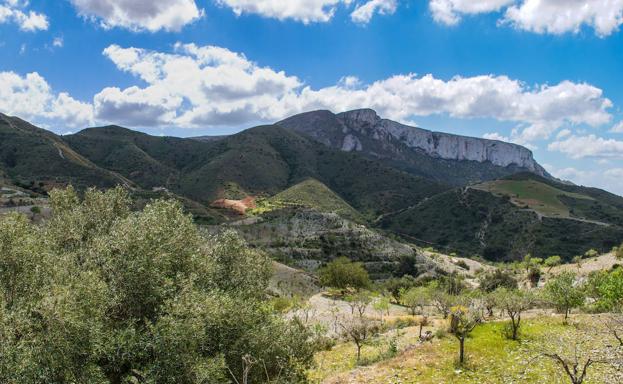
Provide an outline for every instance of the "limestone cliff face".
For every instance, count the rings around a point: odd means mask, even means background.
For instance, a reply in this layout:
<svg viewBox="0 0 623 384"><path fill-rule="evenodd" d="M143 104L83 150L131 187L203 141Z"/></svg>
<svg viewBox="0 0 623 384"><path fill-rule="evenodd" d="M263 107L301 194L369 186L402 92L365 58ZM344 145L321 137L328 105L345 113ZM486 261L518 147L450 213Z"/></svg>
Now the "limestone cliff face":
<svg viewBox="0 0 623 384"><path fill-rule="evenodd" d="M400 156L400 150L396 148L396 143L400 143L411 149L435 158L459 161L472 161L491 164L501 167L511 166L524 169L542 176L548 176L546 172L534 159L531 151L519 145L499 141L434 132L401 124L393 121L380 118L375 111L368 109L361 109L334 115L327 111L312 112L290 118L278 124L291 128L311 136L328 145L347 151L358 151L383 157Z"/></svg>

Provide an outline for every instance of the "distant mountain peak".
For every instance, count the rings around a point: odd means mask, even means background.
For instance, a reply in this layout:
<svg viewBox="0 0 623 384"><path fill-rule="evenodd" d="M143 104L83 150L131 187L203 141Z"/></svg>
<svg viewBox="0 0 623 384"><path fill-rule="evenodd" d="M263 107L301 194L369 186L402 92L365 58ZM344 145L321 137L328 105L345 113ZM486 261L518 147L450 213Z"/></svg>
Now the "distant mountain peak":
<svg viewBox="0 0 623 384"><path fill-rule="evenodd" d="M328 146L350 152L355 151L377 158L393 161L410 162L409 168L418 167L423 155L447 161L489 163L494 167L510 168L506 171L496 170L492 176L498 177L519 171L528 171L541 176L550 177L543 167L536 162L530 150L517 144L431 131L406 125L380 117L376 111L366 108L334 114L327 111L315 111L293 116L276 124L307 135ZM480 175L469 181L475 181L487 179L486 175Z"/></svg>

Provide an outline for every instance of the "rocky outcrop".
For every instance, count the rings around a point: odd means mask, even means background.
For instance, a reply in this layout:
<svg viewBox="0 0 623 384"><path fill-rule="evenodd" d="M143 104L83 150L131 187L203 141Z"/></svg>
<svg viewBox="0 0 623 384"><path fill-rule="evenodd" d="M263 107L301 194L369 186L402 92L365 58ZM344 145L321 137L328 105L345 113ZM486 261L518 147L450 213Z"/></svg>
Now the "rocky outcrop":
<svg viewBox="0 0 623 384"><path fill-rule="evenodd" d="M372 154L378 157L393 158L401 157L403 148L398 148L401 144L412 150L440 159L458 161L472 161L491 164L500 167L511 167L529 171L542 176L549 176L545 170L534 160L532 152L523 146L499 141L435 132L402 124L379 117L375 111L370 109L360 109L335 115L327 111L317 111L295 116L277 124L311 136L323 143L347 151L356 151Z"/></svg>

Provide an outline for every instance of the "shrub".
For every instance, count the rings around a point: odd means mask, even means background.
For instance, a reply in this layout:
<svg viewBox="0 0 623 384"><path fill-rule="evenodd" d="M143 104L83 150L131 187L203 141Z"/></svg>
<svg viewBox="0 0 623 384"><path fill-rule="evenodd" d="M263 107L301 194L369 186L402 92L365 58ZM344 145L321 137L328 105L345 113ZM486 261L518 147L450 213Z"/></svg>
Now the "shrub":
<svg viewBox="0 0 623 384"><path fill-rule="evenodd" d="M326 287L331 287L341 289L351 288L360 289L369 287L371 283L368 273L361 263L354 263L349 259L345 257L340 257L329 263L318 271L321 284Z"/></svg>
<svg viewBox="0 0 623 384"><path fill-rule="evenodd" d="M485 292L492 292L499 288L516 289L518 286L518 282L512 275L509 271L504 270L500 269L497 269L492 272L486 273L480 278L480 289Z"/></svg>
<svg viewBox="0 0 623 384"><path fill-rule="evenodd" d="M565 272L551 279L545 286L544 290L545 298L557 308L561 312L565 314L565 322L567 321L569 313L572 309L583 305L586 297L584 291L576 285L576 275L570 272Z"/></svg>
<svg viewBox="0 0 623 384"><path fill-rule="evenodd" d="M264 300L272 263L266 256L250 248L232 232L214 236L203 234L177 202L160 200L148 204L142 211L131 212L129 194L120 188L102 192L89 189L81 200L75 190L70 189L51 191L50 198L53 212L49 221L41 226L33 225L24 215L14 214L0 217L0 342L2 350L0 361L0 382L5 383L126 383L137 382L160 383L221 383L244 376L240 361L247 356L264 363L247 371L249 382L266 382L279 376L286 382L299 383L303 381L305 369L311 364L314 350L308 330L299 324L276 315Z"/></svg>

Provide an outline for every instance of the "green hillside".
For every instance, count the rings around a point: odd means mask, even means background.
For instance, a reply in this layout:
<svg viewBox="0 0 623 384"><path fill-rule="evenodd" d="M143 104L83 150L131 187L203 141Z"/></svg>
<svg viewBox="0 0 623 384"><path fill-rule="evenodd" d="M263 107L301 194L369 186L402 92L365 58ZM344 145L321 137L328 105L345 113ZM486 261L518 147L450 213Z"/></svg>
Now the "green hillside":
<svg viewBox="0 0 623 384"><path fill-rule="evenodd" d="M99 167L69 146L59 137L48 131L36 127L20 119L0 114L0 173L13 184L41 193L57 185L64 185L70 183L81 188L89 186L110 187L121 184L129 186L133 184L119 175Z"/></svg>
<svg viewBox="0 0 623 384"><path fill-rule="evenodd" d="M239 199L248 195L259 196L275 195L308 178L316 179L334 191L358 211L370 218L380 214L400 209L448 189L446 186L395 169L357 155L327 148L321 144L293 132L277 126L265 126L255 128L212 142L203 142L198 140L154 137L116 127L90 129L66 138L67 142L80 153L99 166L118 172L145 189L162 187L203 204L209 204L217 198Z"/></svg>
<svg viewBox="0 0 623 384"><path fill-rule="evenodd" d="M269 204L273 204L277 206L288 205L300 206L314 209L321 212L336 213L345 218L358 222L362 222L363 218L360 213L322 183L314 179L307 179L268 199Z"/></svg>
<svg viewBox="0 0 623 384"><path fill-rule="evenodd" d="M407 239L466 256L481 255L489 260L498 261L520 260L525 254L530 253L538 257L546 257L556 254L567 260L590 249L595 249L606 252L623 240L623 228L613 224L602 225L576 219L540 217L533 211L524 209L511 202L509 196L497 196L488 192L472 188L464 188L451 191L437 195L403 212L385 217L379 225L385 229L404 235Z"/></svg>
<svg viewBox="0 0 623 384"><path fill-rule="evenodd" d="M474 186L474 188L484 190L500 196L509 196L512 202L519 206L531 209L545 216L558 217L570 217L570 208L566 205L562 199L567 198L578 200L588 200L593 201L596 200L586 195L565 191L548 184L535 180L530 179L524 180L512 180L504 179L484 183Z"/></svg>

